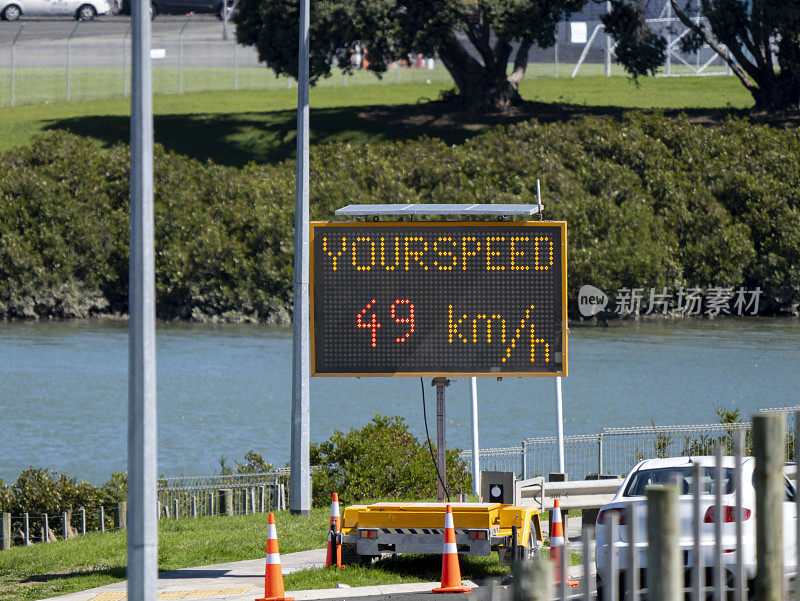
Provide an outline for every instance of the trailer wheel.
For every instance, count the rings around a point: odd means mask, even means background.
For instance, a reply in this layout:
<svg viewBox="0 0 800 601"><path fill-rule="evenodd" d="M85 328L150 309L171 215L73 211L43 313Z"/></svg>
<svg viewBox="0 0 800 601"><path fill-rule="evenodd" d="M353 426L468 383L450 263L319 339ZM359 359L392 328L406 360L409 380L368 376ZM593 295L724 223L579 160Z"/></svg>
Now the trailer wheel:
<svg viewBox="0 0 800 601"><path fill-rule="evenodd" d="M356 544L342 544L342 565L366 565L371 563L375 556L363 555L358 554Z"/></svg>
<svg viewBox="0 0 800 601"><path fill-rule="evenodd" d="M541 545L538 540L534 526L533 520L532 519L529 530L529 535L527 543L525 549L525 560L528 561L532 560L538 553L541 547Z"/></svg>

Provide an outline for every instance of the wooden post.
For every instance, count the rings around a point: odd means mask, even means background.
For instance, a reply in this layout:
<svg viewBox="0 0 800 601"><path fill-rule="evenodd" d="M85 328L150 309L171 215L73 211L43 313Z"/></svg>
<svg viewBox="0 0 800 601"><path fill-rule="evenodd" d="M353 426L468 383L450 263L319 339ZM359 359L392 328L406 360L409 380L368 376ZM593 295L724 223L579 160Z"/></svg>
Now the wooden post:
<svg viewBox="0 0 800 601"><path fill-rule="evenodd" d="M538 554L531 562L514 562L512 568L515 583L513 597L514 601L552 601L554 595L553 578L553 563L542 554Z"/></svg>
<svg viewBox="0 0 800 601"><path fill-rule="evenodd" d="M219 489L219 510L220 515L230 516L234 516L233 495L233 489Z"/></svg>
<svg viewBox="0 0 800 601"><path fill-rule="evenodd" d="M64 540L67 540L69 537L69 522L67 512L62 512L62 525Z"/></svg>
<svg viewBox="0 0 800 601"><path fill-rule="evenodd" d="M755 598L761 601L782 601L784 597L783 562L783 506L784 494L783 477L785 426L783 414L756 414L753 418L753 447L755 458L754 484L756 499L756 557Z"/></svg>
<svg viewBox="0 0 800 601"><path fill-rule="evenodd" d="M7 550L11 548L11 514L6 512L1 513L0 534L0 538L2 539L0 547L3 550Z"/></svg>
<svg viewBox="0 0 800 601"><path fill-rule="evenodd" d="M180 518L179 517L179 504L178 499L174 499L173 502L173 517L176 519Z"/></svg>
<svg viewBox="0 0 800 601"><path fill-rule="evenodd" d="M651 485L646 488L647 506L648 563L647 585L649 601L679 601L682 597L682 562L679 541L680 527L678 505L678 489L673 485Z"/></svg>
<svg viewBox="0 0 800 601"><path fill-rule="evenodd" d="M126 529L127 525L127 502L119 502L117 506L117 528L121 530Z"/></svg>

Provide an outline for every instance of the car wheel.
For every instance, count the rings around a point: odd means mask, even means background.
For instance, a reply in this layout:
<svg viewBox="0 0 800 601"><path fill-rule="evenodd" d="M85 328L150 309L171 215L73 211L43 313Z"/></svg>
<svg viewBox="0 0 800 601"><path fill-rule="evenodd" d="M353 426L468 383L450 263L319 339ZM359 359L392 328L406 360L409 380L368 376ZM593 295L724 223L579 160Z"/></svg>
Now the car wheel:
<svg viewBox="0 0 800 601"><path fill-rule="evenodd" d="M21 10L19 6L12 4L5 8L2 14L3 18L7 21L14 21L18 20L21 14Z"/></svg>
<svg viewBox="0 0 800 601"><path fill-rule="evenodd" d="M83 21L89 21L93 20L96 14L96 11L94 7L88 4L83 4L85 5L80 6L76 14L76 19Z"/></svg>

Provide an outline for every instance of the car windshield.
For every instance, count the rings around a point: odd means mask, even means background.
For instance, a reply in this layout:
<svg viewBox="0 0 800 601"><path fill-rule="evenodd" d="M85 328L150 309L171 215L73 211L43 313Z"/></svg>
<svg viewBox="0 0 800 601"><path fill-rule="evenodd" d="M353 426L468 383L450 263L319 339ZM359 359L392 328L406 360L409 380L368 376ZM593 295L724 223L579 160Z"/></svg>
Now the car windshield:
<svg viewBox="0 0 800 601"><path fill-rule="evenodd" d="M642 469L633 474L626 488L623 496L629 497L636 496L644 496L646 492L646 487L652 484L679 484L679 494L687 495L692 493L694 488L694 478L691 465L664 468L648 469ZM714 494L713 484L715 467L703 467L701 471L701 479L700 486L701 494ZM729 494L734 491L733 468L722 468L722 494Z"/></svg>

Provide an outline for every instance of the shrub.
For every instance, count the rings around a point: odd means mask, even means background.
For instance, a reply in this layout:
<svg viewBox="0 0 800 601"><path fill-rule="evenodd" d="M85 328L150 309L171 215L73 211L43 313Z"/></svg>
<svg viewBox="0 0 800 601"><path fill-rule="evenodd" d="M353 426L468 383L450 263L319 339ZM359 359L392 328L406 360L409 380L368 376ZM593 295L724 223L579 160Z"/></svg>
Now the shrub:
<svg viewBox="0 0 800 601"><path fill-rule="evenodd" d="M333 492L337 492L342 499L349 503L372 499L418 499L435 497L437 489L437 476L427 443L420 443L410 432L403 418L375 415L370 423L359 429L352 428L347 434L336 430L327 441L311 445L311 464L321 466L313 475L313 503L317 506L323 506L330 503ZM451 494L460 491L468 491L471 482L466 463L458 459L458 450L448 450L446 458L447 484Z"/></svg>
<svg viewBox="0 0 800 601"><path fill-rule="evenodd" d="M357 199L359 203L484 202L529 203L535 198L537 178L542 180L547 217L569 221L569 289L590 283L610 292L622 287L760 286L762 313L797 313L800 300L800 136L734 119L715 130L659 115L630 114L619 120L587 118L564 123L540 124L534 121L493 129L456 147L429 138L358 146L332 144L312 147L311 219L331 219L334 210ZM0 155L0 318L79 317L127 312L129 149L121 145L105 152L93 141L62 132L49 132L29 146ZM164 319L289 322L292 305L294 162L230 168L185 158L156 147L154 157L157 312ZM573 297L569 313L579 315Z"/></svg>

